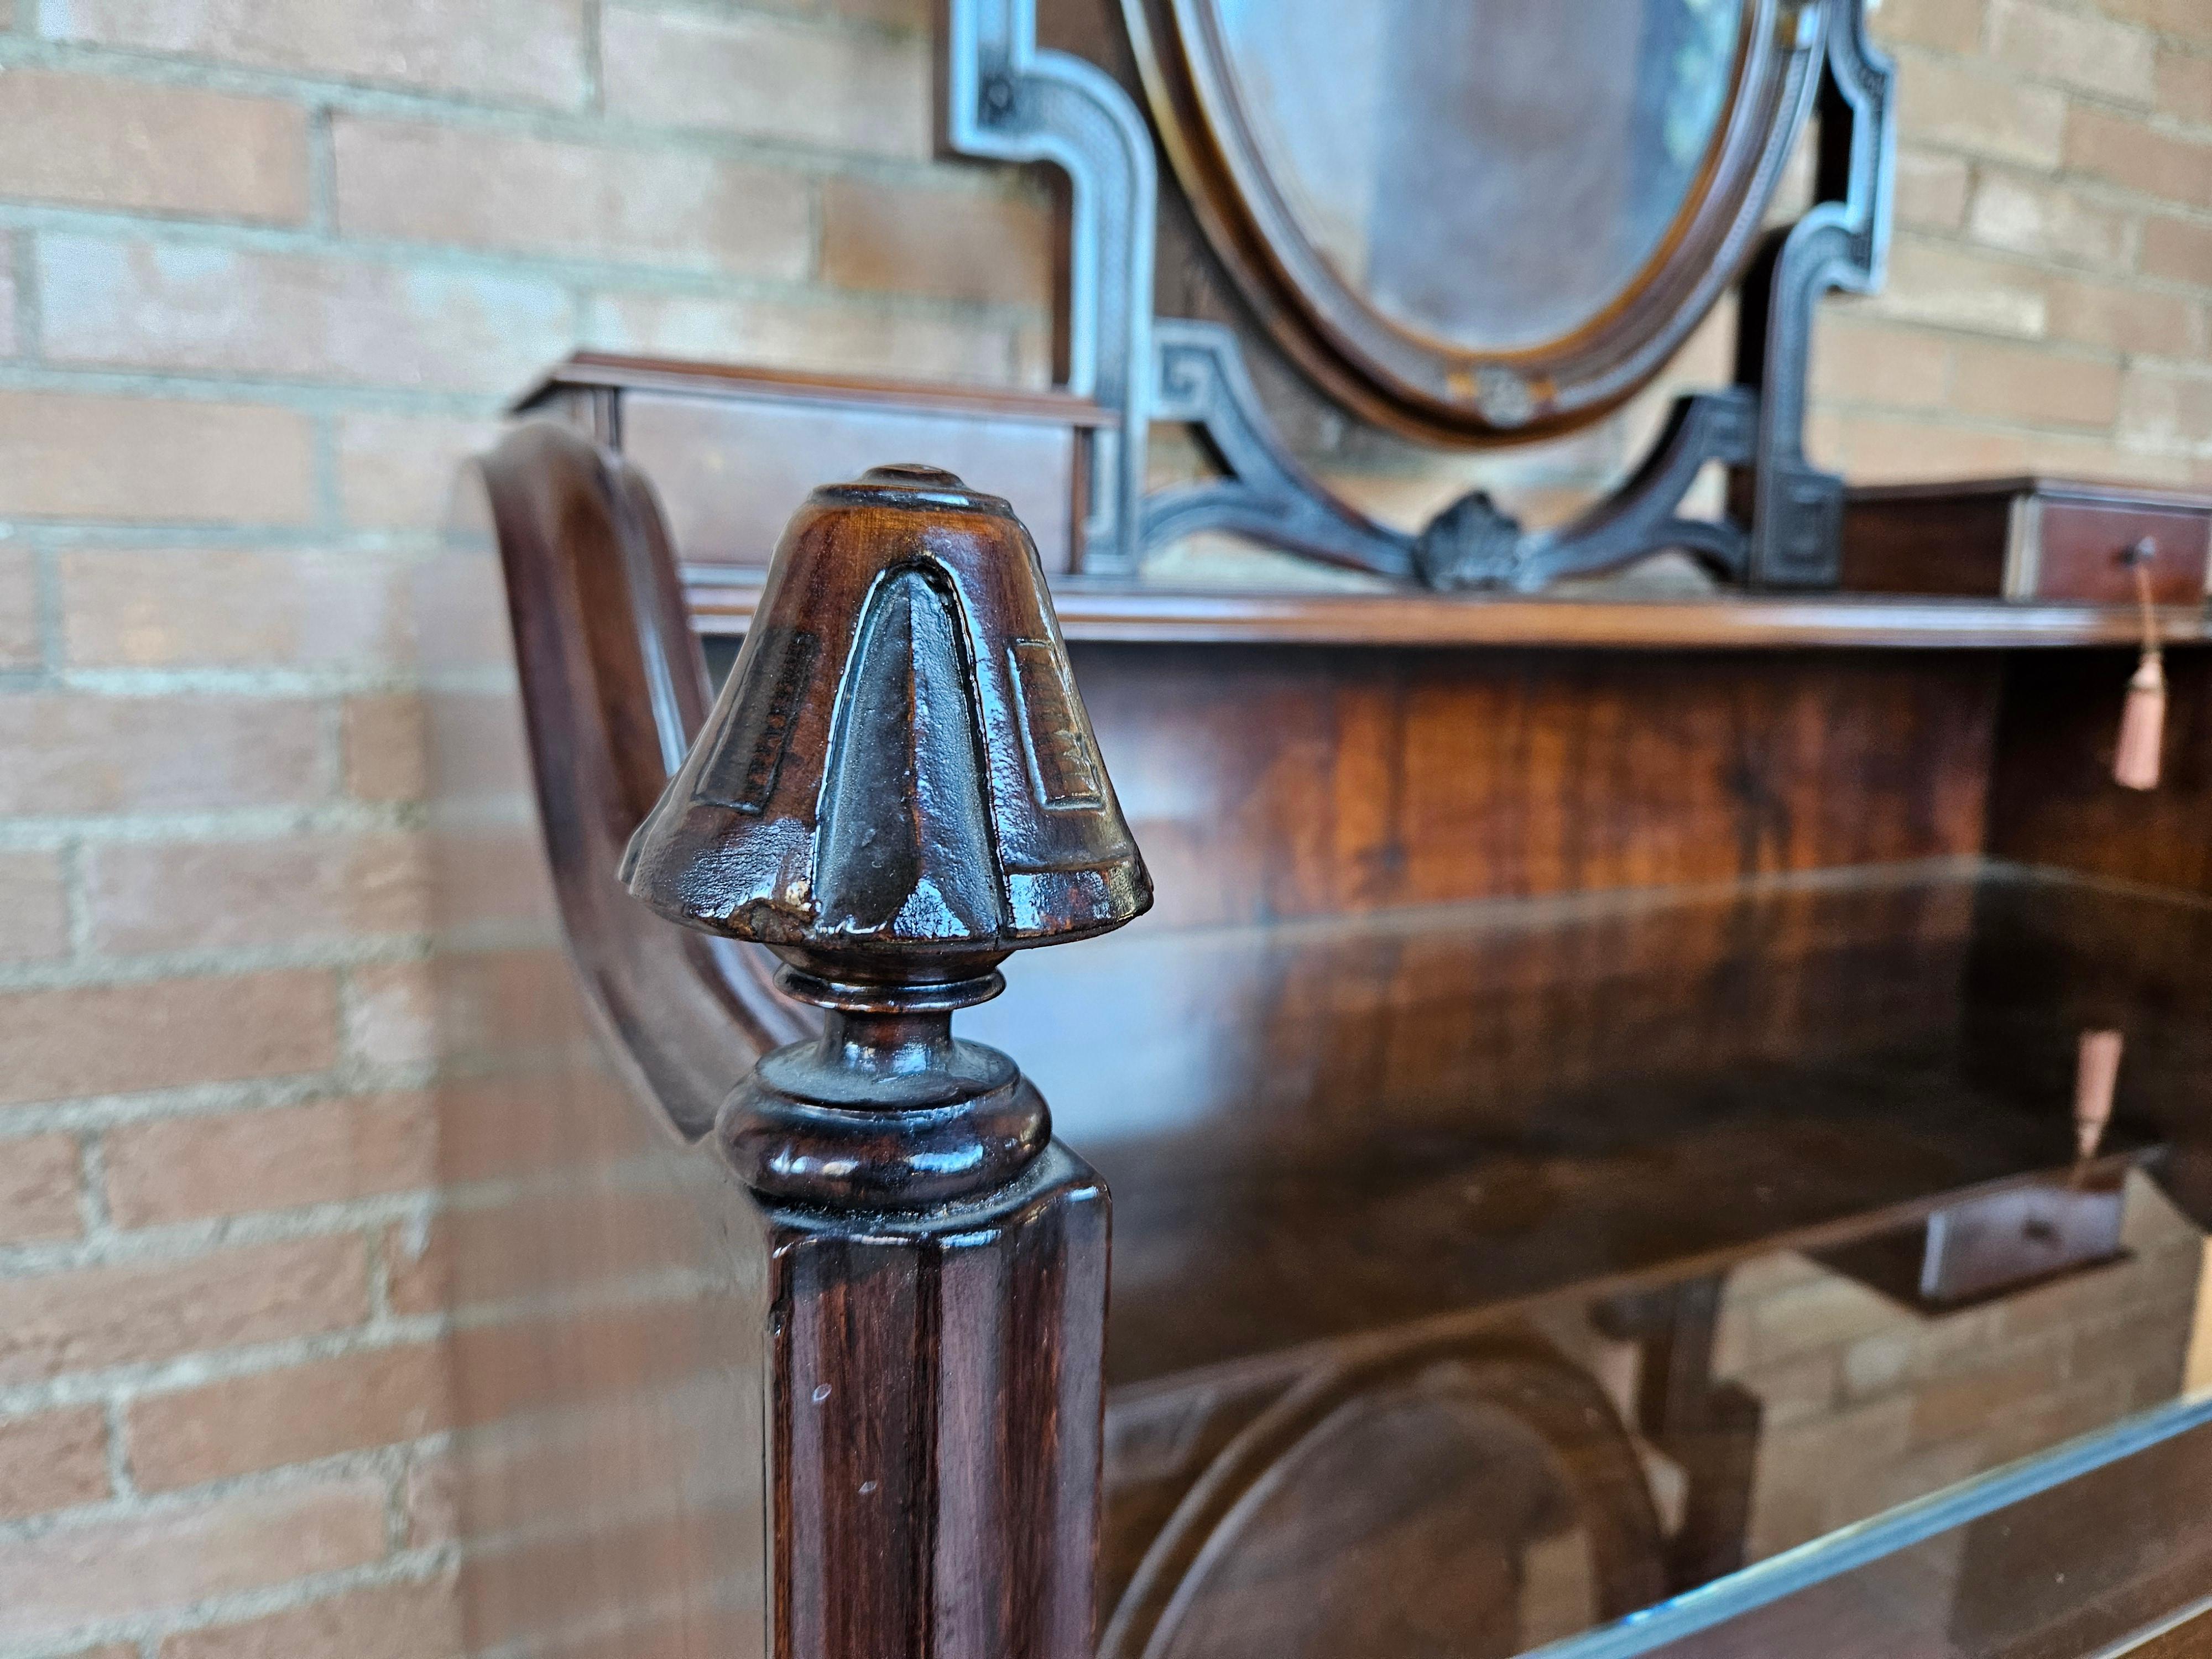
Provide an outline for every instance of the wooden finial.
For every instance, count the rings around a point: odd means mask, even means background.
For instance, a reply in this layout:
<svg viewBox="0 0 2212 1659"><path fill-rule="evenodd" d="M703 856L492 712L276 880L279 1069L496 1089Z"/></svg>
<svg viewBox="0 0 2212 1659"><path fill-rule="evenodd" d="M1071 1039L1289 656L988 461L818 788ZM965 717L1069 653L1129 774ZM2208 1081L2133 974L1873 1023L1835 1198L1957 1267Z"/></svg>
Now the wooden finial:
<svg viewBox="0 0 2212 1659"><path fill-rule="evenodd" d="M2155 540L2146 537L2135 543L2123 556L2131 568L2137 596L2142 635L2142 654L2128 688L2114 761L2114 778L2122 787L2144 792L2156 787L2159 783L2166 694L2157 620L2153 603L2149 568L2157 553Z"/></svg>
<svg viewBox="0 0 2212 1659"><path fill-rule="evenodd" d="M725 1104L720 1130L742 1176L759 1192L809 1203L921 1208L1006 1184L1042 1150L1049 1129L1043 1103L1003 1054L950 1036L950 1014L1000 989L997 964L1012 950L1089 936L1122 925L1150 906L1151 884L1114 795L1074 684L1031 539L1005 503L933 468L901 465L815 491L782 538L741 656L686 763L629 843L622 873L632 893L661 914L691 927L769 945L783 961L779 984L831 1012L823 1039L771 1053Z"/></svg>

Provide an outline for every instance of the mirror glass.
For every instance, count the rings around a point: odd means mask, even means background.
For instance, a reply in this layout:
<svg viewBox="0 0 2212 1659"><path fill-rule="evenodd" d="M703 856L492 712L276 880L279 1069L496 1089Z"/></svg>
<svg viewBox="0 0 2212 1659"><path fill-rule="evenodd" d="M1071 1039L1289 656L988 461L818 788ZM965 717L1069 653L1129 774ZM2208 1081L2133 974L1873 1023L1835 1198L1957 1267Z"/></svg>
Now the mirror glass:
<svg viewBox="0 0 2212 1659"><path fill-rule="evenodd" d="M1493 352L1534 346L1571 334L1601 315L1662 246L1704 174L1734 85L1747 0L1576 0L1565 5L1504 0L1199 0L1212 8L1224 72L1257 160L1291 221L1346 288L1395 326L1456 349Z"/></svg>

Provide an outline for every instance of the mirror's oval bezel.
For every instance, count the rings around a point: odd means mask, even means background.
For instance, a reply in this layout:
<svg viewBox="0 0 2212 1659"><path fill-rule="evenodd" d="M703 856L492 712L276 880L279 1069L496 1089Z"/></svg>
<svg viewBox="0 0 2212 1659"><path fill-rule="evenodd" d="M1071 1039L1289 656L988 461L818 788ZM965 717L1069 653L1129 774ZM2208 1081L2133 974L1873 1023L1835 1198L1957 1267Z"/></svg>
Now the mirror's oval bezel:
<svg viewBox="0 0 2212 1659"><path fill-rule="evenodd" d="M1359 416L1411 438L1462 447L1552 437L1600 420L1652 380L1735 281L1757 245L1763 218L1806 120L1817 82L1819 9L1804 0L1747 0L1733 84L1702 171L1653 253L1588 323L1557 337L1509 349L1465 349L1389 319L1340 276L1306 237L1261 156L1234 88L1213 0L1121 0L1130 38L1162 145L1209 243L1274 341L1332 399Z"/></svg>

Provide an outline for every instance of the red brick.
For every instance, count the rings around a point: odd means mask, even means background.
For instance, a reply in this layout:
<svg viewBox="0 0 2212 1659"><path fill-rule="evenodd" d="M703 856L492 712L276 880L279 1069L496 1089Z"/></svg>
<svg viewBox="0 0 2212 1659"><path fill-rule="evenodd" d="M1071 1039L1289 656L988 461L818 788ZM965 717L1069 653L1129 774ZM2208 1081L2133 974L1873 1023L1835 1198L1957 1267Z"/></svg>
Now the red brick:
<svg viewBox="0 0 2212 1659"><path fill-rule="evenodd" d="M340 1329L359 1323L368 1314L367 1257L362 1239L347 1235L244 1246L185 1261L112 1265L0 1280L0 1382L36 1381L66 1371L141 1362Z"/></svg>
<svg viewBox="0 0 2212 1659"><path fill-rule="evenodd" d="M43 658L39 612L39 586L35 558L29 549L0 538L0 668L25 668L40 666Z"/></svg>
<svg viewBox="0 0 2212 1659"><path fill-rule="evenodd" d="M407 1092L211 1115L193 1115L122 1126L108 1133L104 1150L108 1208L118 1225L136 1228L199 1218L272 1211L434 1186L437 1126L427 1096Z"/></svg>
<svg viewBox="0 0 2212 1659"><path fill-rule="evenodd" d="M2155 103L2160 111L2199 125L2212 125L2212 58L2179 52L2169 46L2160 51L2155 70Z"/></svg>
<svg viewBox="0 0 2212 1659"><path fill-rule="evenodd" d="M1950 427L1926 420L1856 414L1839 416L1835 422L1834 449L1824 452L1830 462L1864 482L1910 482L2023 471L2029 441L2017 434Z"/></svg>
<svg viewBox="0 0 2212 1659"><path fill-rule="evenodd" d="M0 77L0 195L73 204L255 221L299 222L307 211L307 116L300 106L277 101L81 74L13 67Z"/></svg>
<svg viewBox="0 0 2212 1659"><path fill-rule="evenodd" d="M210 1386L141 1397L129 1410L125 1427L132 1478L143 1490L160 1491L415 1439L445 1427L449 1420L441 1354L435 1346L415 1343L229 1379Z"/></svg>
<svg viewBox="0 0 2212 1659"><path fill-rule="evenodd" d="M410 693L364 695L346 700L342 721L343 769L346 792L357 799L378 802L419 800L425 795L426 781L422 703L419 696Z"/></svg>
<svg viewBox="0 0 2212 1659"><path fill-rule="evenodd" d="M1966 226L1971 237L1980 244L2063 262L2124 269L2132 263L2132 216L2025 175L1984 171Z"/></svg>
<svg viewBox="0 0 2212 1659"><path fill-rule="evenodd" d="M9 1058L0 1075L0 1103L46 1100L321 1071L337 1060L336 979L326 970L283 970L239 975L179 978L143 983L28 990L0 994L0 1051Z"/></svg>
<svg viewBox="0 0 2212 1659"><path fill-rule="evenodd" d="M398 964L393 970L378 969L380 991L427 1026L433 1022L448 1054L561 1051L574 1046L590 1027L568 957L557 948L447 951L428 964ZM371 969L354 975L357 989Z"/></svg>
<svg viewBox="0 0 2212 1659"><path fill-rule="evenodd" d="M614 1077L586 1065L548 1073L520 1073L449 1080L436 1085L439 1169L445 1182L460 1183L500 1176L589 1167L635 1154L642 1148L647 1111Z"/></svg>
<svg viewBox="0 0 2212 1659"><path fill-rule="evenodd" d="M347 524L356 528L437 528L446 525L460 466L468 457L487 451L498 441L501 429L493 422L405 416L349 415L341 417L337 428L338 483L342 509Z"/></svg>
<svg viewBox="0 0 2212 1659"><path fill-rule="evenodd" d="M1969 66L1942 58L1916 55L1901 64L1898 78L1900 130L1911 134L1916 143L1964 150L1975 155L2040 167L2055 166L2059 159L2066 118L2066 97L2056 89L2021 85L1978 64Z"/></svg>
<svg viewBox="0 0 2212 1659"><path fill-rule="evenodd" d="M425 1548L456 1540L463 1534L461 1510L463 1476L453 1452L418 1453L410 1458L404 1484L405 1540L409 1548Z"/></svg>
<svg viewBox="0 0 2212 1659"><path fill-rule="evenodd" d="M535 826L506 831L462 835L458 830L436 836L428 849L431 924L442 932L491 922L550 921L556 912L542 838Z"/></svg>
<svg viewBox="0 0 2212 1659"><path fill-rule="evenodd" d="M1884 40L1934 47L1966 55L1978 50L1984 9L1984 0L1891 0L1873 14L1873 27Z"/></svg>
<svg viewBox="0 0 2212 1659"><path fill-rule="evenodd" d="M2009 262L1997 261L1917 239L1900 239L1892 252L1887 283L1867 308L1893 317L1984 331L2033 337L2045 331L2048 301L2036 273Z"/></svg>
<svg viewBox="0 0 2212 1659"><path fill-rule="evenodd" d="M488 692L438 690L425 697L422 713L425 732L424 755L432 773L422 786L443 804L517 807L535 799L520 702L511 691Z"/></svg>
<svg viewBox="0 0 2212 1659"><path fill-rule="evenodd" d="M2212 442L2212 378L2139 368L2128 372L2124 390L2121 423L2123 436L2137 443L2161 448L2197 448Z"/></svg>
<svg viewBox="0 0 2212 1659"><path fill-rule="evenodd" d="M2185 37L2203 44L2212 44L2212 13L2209 15L2201 0L2100 0L2101 9L2118 16L2140 23L2166 33Z"/></svg>
<svg viewBox="0 0 2212 1659"><path fill-rule="evenodd" d="M45 1643L88 1623L185 1608L216 1595L237 1592L376 1561L385 1552L383 1487L379 1480L325 1481L168 1509L94 1524L64 1528L0 1544L0 1579L11 1588L0 1602L0 1638Z"/></svg>
<svg viewBox="0 0 2212 1659"><path fill-rule="evenodd" d="M420 1251L410 1251L398 1228L386 1230L391 1306L398 1314L427 1314L547 1295L659 1269L696 1266L691 1218L673 1212L663 1192L623 1193L587 1189L447 1212L437 1216Z"/></svg>
<svg viewBox="0 0 2212 1659"><path fill-rule="evenodd" d="M75 1137L55 1133L0 1140L0 1243L75 1237L82 1231L78 1197L80 1155Z"/></svg>
<svg viewBox="0 0 2212 1659"><path fill-rule="evenodd" d="M456 1588L450 1577L418 1583L403 1583L364 1589L241 1623L214 1626L169 1636L161 1644L158 1659L297 1659L305 1655L343 1655L345 1659L460 1659L463 1651Z"/></svg>
<svg viewBox="0 0 2212 1659"><path fill-rule="evenodd" d="M345 1047L349 1056L365 1064L386 1066L428 1063L441 1057L440 988L431 965L419 962L368 965L353 969L349 976L345 1012Z"/></svg>
<svg viewBox="0 0 2212 1659"><path fill-rule="evenodd" d="M1992 0L1990 15L1990 48L1995 59L2033 77L2054 81L2122 102L2148 103L2152 96L2154 40L2146 30L2091 14L2066 12L2034 0Z"/></svg>
<svg viewBox="0 0 2212 1659"><path fill-rule="evenodd" d="M417 933L426 925L423 848L416 837L395 833L315 835L244 842L113 843L92 848L84 854L85 892L92 940L102 951L122 953L227 946L312 943Z"/></svg>
<svg viewBox="0 0 2212 1659"><path fill-rule="evenodd" d="M1951 356L1948 338L1921 330L1892 326L1846 316L1825 316L1813 335L1813 385L1815 397L1903 408L1941 408L1948 395Z"/></svg>
<svg viewBox="0 0 2212 1659"><path fill-rule="evenodd" d="M728 131L751 137L924 160L931 154L933 131L932 70L927 40L822 26L805 20L755 15L707 15L610 8L603 23L603 76L608 113L617 118Z"/></svg>
<svg viewBox="0 0 2212 1659"><path fill-rule="evenodd" d="M46 0L40 20L47 37L136 50L181 54L264 68L574 107L583 95L584 31L580 0L322 0L305 6L276 0L197 0L187 5L164 0Z"/></svg>
<svg viewBox="0 0 2212 1659"><path fill-rule="evenodd" d="M1051 214L1040 204L1009 197L883 185L836 177L823 186L823 276L831 286L963 301L1044 306L1051 300L1055 242Z"/></svg>
<svg viewBox="0 0 2212 1659"><path fill-rule="evenodd" d="M13 357L17 354L20 345L17 326L19 283L9 252L0 250L0 356Z"/></svg>
<svg viewBox="0 0 2212 1659"><path fill-rule="evenodd" d="M117 697L81 694L26 694L0 698L0 752L9 759L0 769L0 812L16 814L109 813L296 803L322 799L328 794L321 708L305 701L192 695Z"/></svg>
<svg viewBox="0 0 2212 1659"><path fill-rule="evenodd" d="M59 856L52 852L0 853L0 960L46 960L67 954L69 947L67 906Z"/></svg>
<svg viewBox="0 0 2212 1659"><path fill-rule="evenodd" d="M2141 121L2087 105L2075 106L2066 131L2065 159L2067 166L2151 196L2198 207L2212 207L2212 143L2187 139L2151 128Z"/></svg>
<svg viewBox="0 0 2212 1659"><path fill-rule="evenodd" d="M1971 182L1970 166L1961 158L1904 149L1897 155L1894 183L1893 217L1898 223L1929 229L1954 230L1963 225Z"/></svg>
<svg viewBox="0 0 2212 1659"><path fill-rule="evenodd" d="M48 233L39 240L42 337L46 357L58 362L451 390L507 392L565 349L574 337L574 303L562 285L538 277L413 268L385 263Z"/></svg>
<svg viewBox="0 0 2212 1659"><path fill-rule="evenodd" d="M2207 339L2204 307L2201 303L2124 284L2081 278L2053 278L2047 284L2049 334L2053 338L2128 353L2166 356L2190 356L2202 350Z"/></svg>
<svg viewBox="0 0 2212 1659"><path fill-rule="evenodd" d="M1957 343L1951 407L1959 411L2019 423L2109 428L2118 412L2120 368L2112 362L1990 342L1963 341Z"/></svg>
<svg viewBox="0 0 2212 1659"><path fill-rule="evenodd" d="M313 437L308 417L294 410L262 406L40 392L0 392L0 449L10 460L0 472L0 514L133 521L298 524L312 517ZM23 71L11 70L0 77L0 87Z"/></svg>
<svg viewBox="0 0 2212 1659"><path fill-rule="evenodd" d="M345 234L709 269L750 276L796 277L806 273L811 234L808 185L794 175L717 157L665 150L608 148L340 116L335 128L338 219Z"/></svg>
<svg viewBox="0 0 2212 1659"><path fill-rule="evenodd" d="M407 659L409 633L404 569L396 561L373 554L191 549L70 550L58 559L64 643L70 664L83 666L259 666L389 667Z"/></svg>
<svg viewBox="0 0 2212 1659"><path fill-rule="evenodd" d="M2146 275L2205 288L2212 288L2212 226L2170 217L2153 216L2145 222L2141 257L2142 268Z"/></svg>
<svg viewBox="0 0 2212 1659"><path fill-rule="evenodd" d="M80 1407L0 1421L0 1517L15 1518L98 1501L110 1495L105 1415L98 1407Z"/></svg>

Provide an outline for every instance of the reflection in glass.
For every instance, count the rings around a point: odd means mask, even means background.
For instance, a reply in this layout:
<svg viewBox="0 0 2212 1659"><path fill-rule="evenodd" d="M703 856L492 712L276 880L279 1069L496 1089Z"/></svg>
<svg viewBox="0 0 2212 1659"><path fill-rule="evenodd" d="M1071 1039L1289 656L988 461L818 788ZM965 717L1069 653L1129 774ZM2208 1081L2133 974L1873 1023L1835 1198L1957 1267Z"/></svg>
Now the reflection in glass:
<svg viewBox="0 0 2212 1659"><path fill-rule="evenodd" d="M1572 7L1529 6L1518 0L1392 0L1352 7L1334 0L1214 0L1231 76L1261 159L1303 233L1343 283L1395 325L1469 350L1523 348L1568 334L1595 319L1658 249L1698 177L1729 98L1745 0L1580 0Z"/></svg>

